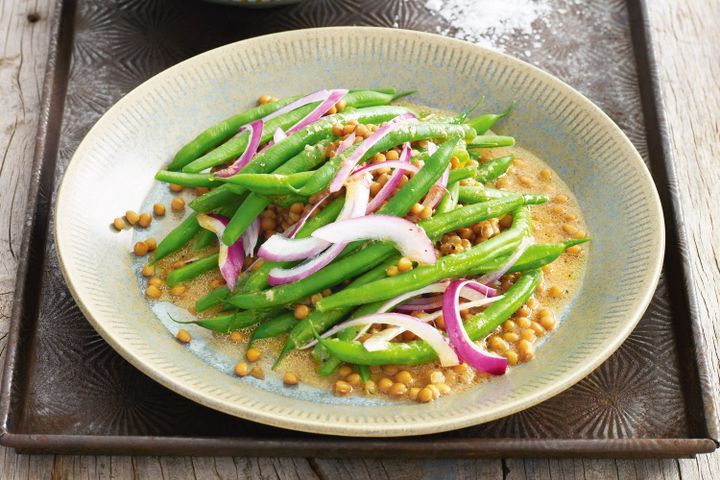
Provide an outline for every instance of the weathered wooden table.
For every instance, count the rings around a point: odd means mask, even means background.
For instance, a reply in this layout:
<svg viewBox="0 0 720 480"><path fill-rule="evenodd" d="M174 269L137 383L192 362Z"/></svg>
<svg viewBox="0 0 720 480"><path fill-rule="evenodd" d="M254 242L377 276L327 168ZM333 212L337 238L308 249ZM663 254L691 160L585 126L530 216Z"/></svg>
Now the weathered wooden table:
<svg viewBox="0 0 720 480"><path fill-rule="evenodd" d="M705 320L704 337L713 376L718 381L720 370L720 221L711 217L711 208L720 208L720 29L720 3L716 0L663 0L649 3L650 20L657 50L662 91L666 106L673 155L677 164L679 191L684 205L689 234L701 318ZM12 450L0 448L0 479L29 478L302 478L487 478L491 479L558 478L608 479L617 478L720 478L720 453L681 460L549 460L545 459L513 460L347 460L288 458L137 457L18 455ZM23 231L22 221L39 112L41 85L47 56L49 19L54 0L0 0L0 242L0 355L3 351L17 268L17 254Z"/></svg>

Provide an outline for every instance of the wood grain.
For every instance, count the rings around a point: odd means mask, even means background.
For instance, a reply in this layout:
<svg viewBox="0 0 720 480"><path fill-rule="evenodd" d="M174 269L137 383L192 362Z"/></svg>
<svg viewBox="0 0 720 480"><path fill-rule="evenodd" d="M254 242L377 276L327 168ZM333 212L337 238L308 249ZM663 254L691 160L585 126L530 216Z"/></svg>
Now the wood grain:
<svg viewBox="0 0 720 480"><path fill-rule="evenodd" d="M651 24L658 55L661 86L667 112L672 152L675 160L690 242L695 283L703 287L697 293L713 382L720 378L720 221L710 215L720 203L720 33L720 10L716 2L704 0L668 0L649 3ZM12 450L0 448L0 479L64 478L153 479L157 478L236 479L264 478L275 479L337 478L360 479L404 478L575 479L693 479L720 478L720 453L679 460L510 459L504 460L372 460L293 459L210 457L158 457L18 455ZM17 258L23 227L20 212L24 211L36 130L49 33L48 15L52 8L52 0L0 0L0 187L0 352L3 351L15 280Z"/></svg>

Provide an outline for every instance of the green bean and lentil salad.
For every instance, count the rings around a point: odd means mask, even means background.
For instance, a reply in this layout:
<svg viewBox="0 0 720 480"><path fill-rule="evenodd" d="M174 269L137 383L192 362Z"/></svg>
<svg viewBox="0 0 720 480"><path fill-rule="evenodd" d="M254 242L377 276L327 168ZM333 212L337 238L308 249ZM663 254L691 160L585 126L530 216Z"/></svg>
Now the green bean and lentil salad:
<svg viewBox="0 0 720 480"><path fill-rule="evenodd" d="M397 100L410 93L388 89L328 90L281 99L263 94L256 105L209 128L181 148L155 179L168 184L173 197L169 205L155 204L150 212L126 212L111 223L116 230L177 219L177 226L159 242L151 236L134 244L134 255L148 259L141 269L148 300L171 302L195 315L194 327L212 331L218 343L238 357L233 374L263 379L268 368L280 371L288 388L301 383L329 386L335 395L367 394L427 403L533 359L540 341L557 326L559 312L576 291L581 280L589 238L578 204L565 184L541 160L515 144L513 137L494 135L491 128L512 112L450 115ZM180 343L192 342L192 335L186 326L175 335Z"/></svg>

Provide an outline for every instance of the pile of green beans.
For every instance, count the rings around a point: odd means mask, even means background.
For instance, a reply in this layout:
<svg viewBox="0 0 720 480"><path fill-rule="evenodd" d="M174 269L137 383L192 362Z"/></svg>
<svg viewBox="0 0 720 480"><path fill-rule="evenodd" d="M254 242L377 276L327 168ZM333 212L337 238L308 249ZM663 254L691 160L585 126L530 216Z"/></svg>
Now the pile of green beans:
<svg viewBox="0 0 720 480"><path fill-rule="evenodd" d="M357 163L366 163L375 155L406 144L422 145L425 140L439 144L435 153L416 146L412 160L421 166L375 213L406 218L450 167L447 190L430 217L416 223L434 243L446 234L492 219L512 214L511 228L458 253L443 256L431 265L420 265L392 276L386 272L402 258L393 244L379 241L351 242L338 257L319 271L300 280L271 288L267 282L273 268L289 268L298 262L260 262L239 275L234 291L223 285L196 301L196 312L219 312L191 323L222 334L254 326L248 347L259 340L286 335L286 340L275 364L340 322L376 312L386 300L444 279L471 277L505 267L514 250L531 232L530 206L548 202L545 195L501 191L485 185L505 174L515 158L510 155L479 162L471 160L486 156L482 149L512 146L515 138L489 132L513 107L467 119L467 112L446 120L432 116L413 124L400 124L364 152ZM232 246L270 205L288 206L325 191L345 161L361 147L355 144L335 156L328 147L339 140L335 126L355 121L364 124L380 124L412 110L389 103L410 93L381 88L349 91L344 97L345 111L329 115L256 153L241 172L230 178L219 178L206 170L230 163L246 149L250 134L241 127L270 115L301 97L297 95L248 109L211 126L181 148L166 167L156 173L155 180L187 187L211 189L190 202L191 213L156 246L153 263L189 246L201 256L170 272L164 282L172 288L218 268L217 235L199 227L197 214L216 213L230 218L220 242ZM541 268L557 259L569 248L590 240L584 238L557 243L529 245L507 270L521 275L501 299L465 321L465 328L473 341L486 337L528 300L541 280ZM330 338L320 339L314 351L315 358L324 360L318 373L328 376L343 362L357 365L361 378L369 378L369 365L414 365L437 361L437 353L424 341L393 343L386 350L370 352L354 339L359 329L349 327ZM343 196L328 200L296 233L297 239L308 238L317 229L334 221L344 206ZM263 123L261 145L268 144L277 128L288 130L320 103L305 104ZM315 306L306 316L294 314L292 308L311 299Z"/></svg>

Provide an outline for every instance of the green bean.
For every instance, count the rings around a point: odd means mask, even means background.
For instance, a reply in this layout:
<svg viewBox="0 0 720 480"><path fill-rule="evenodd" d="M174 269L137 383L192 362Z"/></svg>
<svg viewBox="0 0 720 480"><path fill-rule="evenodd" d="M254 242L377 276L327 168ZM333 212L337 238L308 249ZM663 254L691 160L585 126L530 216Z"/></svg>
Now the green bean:
<svg viewBox="0 0 720 480"><path fill-rule="evenodd" d="M192 323L207 329L221 333L226 333L248 327L265 320L275 317L282 309L260 309L258 310L252 310L236 312L231 313L205 319L201 319Z"/></svg>
<svg viewBox="0 0 720 480"><path fill-rule="evenodd" d="M296 100L301 97L297 96L279 100L275 102L254 107L226 119L216 124L204 131L183 147L177 152L173 160L168 166L168 170L178 170L207 152L221 144L236 134L239 128L251 122L264 117L274 112Z"/></svg>
<svg viewBox="0 0 720 480"><path fill-rule="evenodd" d="M300 191L298 190L315 174L314 170L282 175L277 173L263 174L247 174L241 173L228 178L221 179L220 181L244 187L251 192L263 195L273 195L296 194Z"/></svg>
<svg viewBox="0 0 720 480"><path fill-rule="evenodd" d="M421 124L410 124L401 126L389 132L364 153L357 163L363 162L377 153L385 151L402 143L430 139L446 139L456 136L465 136L470 137L475 134L471 128L465 125L423 123ZM309 196L324 190L331 182L344 161L355 152L358 146L352 146L331 159L318 169L315 174L300 190L300 194ZM453 144L457 144L457 139Z"/></svg>
<svg viewBox="0 0 720 480"><path fill-rule="evenodd" d="M387 243L373 243L352 254L337 260L311 276L293 283L279 286L262 292L246 293L239 293L228 299L228 303L241 308L262 308L267 306L289 304L323 289L337 284L349 277L357 275L374 267L396 251L394 245ZM488 218L493 218L504 214L523 203L522 196L513 196L487 203L467 206L423 221L418 223L425 231L432 241L443 234ZM494 238L506 238L512 229ZM419 269L416 269L391 278L399 278ZM319 304L336 295L320 300ZM501 248L497 255L507 252ZM440 259L441 266L446 260ZM342 291L355 290L346 288ZM477 246L487 244L490 240Z"/></svg>
<svg viewBox="0 0 720 480"><path fill-rule="evenodd" d="M223 184L192 200L189 205L192 209L198 213L205 213L210 212L224 205L234 201L242 201L247 194L238 194L228 188L230 185Z"/></svg>
<svg viewBox="0 0 720 480"><path fill-rule="evenodd" d="M187 264L182 267L174 270L166 277L166 282L169 287L188 281L206 272L218 267L219 253L214 253Z"/></svg>
<svg viewBox="0 0 720 480"><path fill-rule="evenodd" d="M186 187L203 187L212 188L221 185L212 174L192 173L177 172L168 170L161 170L156 173L155 178L156 180L168 183L180 185Z"/></svg>
<svg viewBox="0 0 720 480"><path fill-rule="evenodd" d="M524 236L528 235L530 220L529 212L525 207L513 211L513 226L504 232L479 244L463 252L441 257L434 265L422 265L393 277L388 277L360 287L344 289L320 300L316 305L317 310L324 311L372 302L389 299L412 290L418 289L436 281L448 278L458 278L474 274L478 266L495 257L508 254L513 250ZM463 209L457 209L444 215L451 215Z"/></svg>
<svg viewBox="0 0 720 480"><path fill-rule="evenodd" d="M474 178L479 182L484 183L497 178L506 172L514 160L514 154L502 157L496 158L482 164L477 167L477 174Z"/></svg>
<svg viewBox="0 0 720 480"><path fill-rule="evenodd" d="M437 360L437 353L424 341L400 342L392 342L387 349L371 352L367 351L360 342L352 341L345 341L335 338L330 339L321 339L320 343L331 353L342 361L362 365L416 365L430 363ZM533 270L523 274L504 295L503 299L491 304L482 312L468 319L464 324L469 337L474 341L480 340L487 336L506 320L526 302L534 292L542 277L540 270Z"/></svg>
<svg viewBox="0 0 720 480"><path fill-rule="evenodd" d="M242 173L268 173L278 168L292 157L303 151L306 146L315 144L332 136L332 128L335 123L346 123L353 119L363 123L379 123L388 120L408 111L406 108L394 106L383 106L379 107L371 107L329 116L289 136L256 155L243 169ZM235 185L225 184L193 200L190 204L191 208L199 212L204 212L216 208L226 202L235 195L241 194L247 191L243 187Z"/></svg>
<svg viewBox="0 0 720 480"><path fill-rule="evenodd" d="M209 247L215 244L217 238L215 233L209 230L201 229L195 237L193 241L192 248L195 251L199 251Z"/></svg>
<svg viewBox="0 0 720 480"><path fill-rule="evenodd" d="M276 337L284 334L290 332L295 325L300 321L290 312L268 320L263 322L254 329L248 344L248 349L256 340Z"/></svg>
<svg viewBox="0 0 720 480"><path fill-rule="evenodd" d="M479 135L466 145L468 149L487 148L493 148L515 146L515 138L507 136L483 135Z"/></svg>
<svg viewBox="0 0 720 480"><path fill-rule="evenodd" d="M448 184L452 184L469 178L473 178L477 175L478 167L470 166L466 167L452 169L449 173Z"/></svg>
<svg viewBox="0 0 720 480"><path fill-rule="evenodd" d="M471 125L475 129L479 135L484 133L494 126L496 122L509 114L512 110L514 106L514 102L512 102L510 106L504 111L499 114L486 114L479 116L467 121L467 124Z"/></svg>
<svg viewBox="0 0 720 480"><path fill-rule="evenodd" d="M459 197L459 202L466 204L471 204L481 202L485 202L494 199L504 198L510 195L515 195L518 193L504 191L482 186L481 184L476 186L460 186ZM525 204L530 205L547 203L548 197L542 194L535 194L521 193L525 200Z"/></svg>
<svg viewBox="0 0 720 480"><path fill-rule="evenodd" d="M371 377L371 372L367 365L358 365L358 372L363 382L367 382Z"/></svg>
<svg viewBox="0 0 720 480"><path fill-rule="evenodd" d="M460 185L459 180L455 182L450 184L447 191L441 200L436 209L436 214L440 214L448 212L455 209L457 206L459 195L459 189Z"/></svg>
<svg viewBox="0 0 720 480"><path fill-rule="evenodd" d="M230 161L242 154L246 147L249 139L249 132L242 132L211 151L184 166L183 171L196 173L211 167ZM267 121L263 127L263 132L261 138L261 144L271 140L275 131L279 127L285 131L300 121L317 107L320 102L314 102ZM389 94L368 90L361 90L348 93L344 98L347 106L353 108L369 107L389 104L393 100L405 94Z"/></svg>
<svg viewBox="0 0 720 480"><path fill-rule="evenodd" d="M193 212L168 234L157 246L154 255L152 264L172 253L180 249L185 245L199 232L201 228L196 219L196 213Z"/></svg>
<svg viewBox="0 0 720 480"><path fill-rule="evenodd" d="M225 285L224 285L210 292L203 297L197 300L195 306L197 312L201 312L218 305L222 304L225 298L231 294L230 289Z"/></svg>
<svg viewBox="0 0 720 480"><path fill-rule="evenodd" d="M540 268L545 265L551 263L570 247L590 241L590 238L584 238L569 240L564 242L544 244L534 244L528 247L510 268L507 273L521 272ZM483 265L478 267L476 271L479 273L484 273L496 270L504 266L507 261L508 256L494 258Z"/></svg>
<svg viewBox="0 0 720 480"><path fill-rule="evenodd" d="M324 332L344 318L352 309L337 309L330 312L319 312L315 310L293 328L278 357L273 368L277 366L286 355L295 349L307 344L313 338L313 329L320 332ZM379 265L357 278L349 285L354 286L360 286L385 277L386 275L385 271L387 267L396 263L399 256L393 256Z"/></svg>

